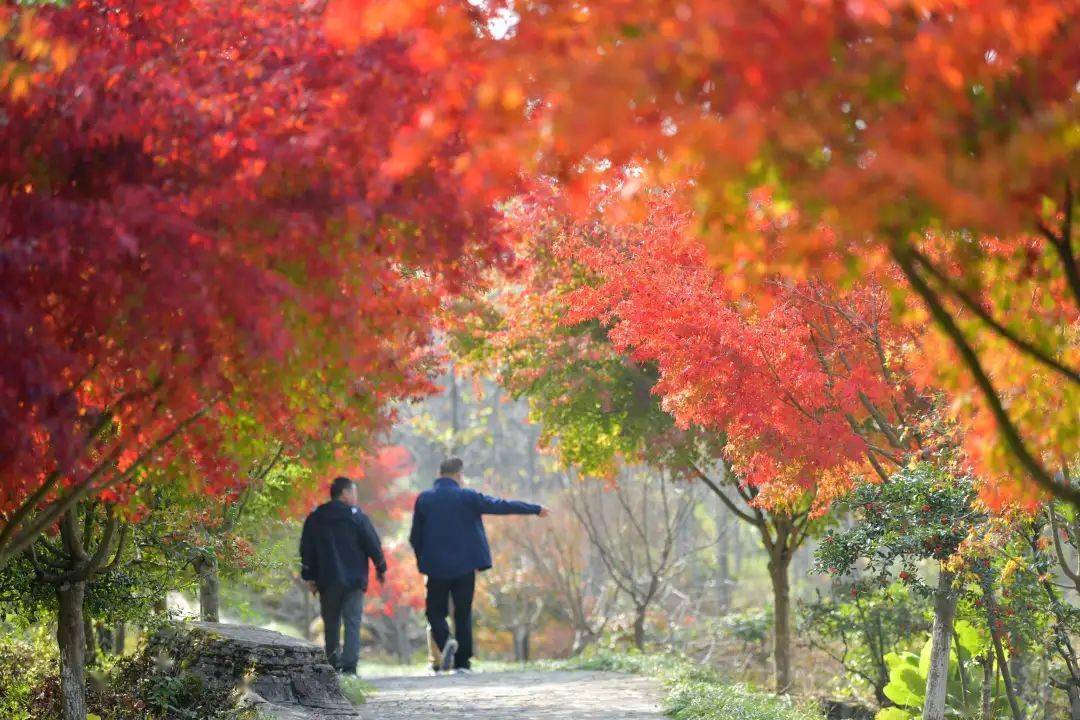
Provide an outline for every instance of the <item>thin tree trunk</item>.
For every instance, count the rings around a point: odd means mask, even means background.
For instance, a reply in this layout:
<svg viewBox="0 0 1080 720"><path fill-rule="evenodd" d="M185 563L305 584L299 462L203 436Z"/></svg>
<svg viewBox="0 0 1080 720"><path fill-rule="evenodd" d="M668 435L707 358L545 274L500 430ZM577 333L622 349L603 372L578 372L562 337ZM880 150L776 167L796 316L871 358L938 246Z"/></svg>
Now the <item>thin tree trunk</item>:
<svg viewBox="0 0 1080 720"><path fill-rule="evenodd" d="M1070 720L1080 720L1080 688L1076 684L1070 683L1066 689L1068 694L1070 709Z"/></svg>
<svg viewBox="0 0 1080 720"><path fill-rule="evenodd" d="M456 454L458 450L457 444L460 431L459 416L459 406L460 402L458 385L455 366L451 362L450 369L450 394L451 428L452 434L450 447L448 449L448 453L452 455Z"/></svg>
<svg viewBox="0 0 1080 720"><path fill-rule="evenodd" d="M791 663L791 622L789 570L791 556L783 549L771 556L768 565L773 594L774 614L774 642L773 647L775 692L781 694L789 692L792 684Z"/></svg>
<svg viewBox="0 0 1080 720"><path fill-rule="evenodd" d="M733 576L737 577L741 577L743 553L743 548L742 527L741 523L733 522L730 529L731 533L732 556L733 566Z"/></svg>
<svg viewBox="0 0 1080 720"><path fill-rule="evenodd" d="M85 650L85 661L87 667L91 667L96 666L98 645L92 618L84 613L83 620L84 628Z"/></svg>
<svg viewBox="0 0 1080 720"><path fill-rule="evenodd" d="M396 654L401 665L408 665L411 659L411 649L408 634L409 625L408 618L399 618L395 616L391 618L391 625L394 631Z"/></svg>
<svg viewBox="0 0 1080 720"><path fill-rule="evenodd" d="M987 656L983 662L983 682L981 692L981 720L993 720L992 707L992 696L994 676L994 662L993 657Z"/></svg>
<svg viewBox="0 0 1080 720"><path fill-rule="evenodd" d="M63 720L85 720L87 715L85 673L86 649L85 624L83 618L83 605L85 594L85 582L79 581L58 586L56 590L58 602L57 641L60 652L61 702L61 716Z"/></svg>
<svg viewBox="0 0 1080 720"><path fill-rule="evenodd" d="M934 618L931 638L932 648L922 716L923 720L944 720L946 705L948 676L952 629L956 606L956 598L952 588L953 574L941 568L939 572L939 577L934 606Z"/></svg>
<svg viewBox="0 0 1080 720"><path fill-rule="evenodd" d="M529 648L530 632L528 627L519 627L515 628L513 633L514 639L514 645L515 661L525 663L529 661L530 650Z"/></svg>
<svg viewBox="0 0 1080 720"><path fill-rule="evenodd" d="M212 559L200 559L195 561L194 565L199 582L200 619L205 622L220 622L220 580L217 570L217 563Z"/></svg>
<svg viewBox="0 0 1080 720"><path fill-rule="evenodd" d="M113 654L115 639L113 629L104 623L100 622L93 627L98 647L103 654Z"/></svg>
<svg viewBox="0 0 1080 720"><path fill-rule="evenodd" d="M592 642L592 633L588 630L579 627L575 632L571 651L571 655L575 657L581 654Z"/></svg>
<svg viewBox="0 0 1080 720"><path fill-rule="evenodd" d="M115 624L113 635L113 653L117 655L123 655L125 649L126 639L126 624L122 621L120 621Z"/></svg>
<svg viewBox="0 0 1080 720"><path fill-rule="evenodd" d="M1009 667L1013 682L1015 692L1017 696L1027 702L1032 699L1027 696L1028 690L1028 666L1031 660L1029 650L1022 634L1018 633L1013 636L1013 641L1010 646Z"/></svg>
<svg viewBox="0 0 1080 720"><path fill-rule="evenodd" d="M645 629L646 613L647 607L639 607L636 612L633 628L634 636L634 645L639 651L643 651L645 646Z"/></svg>
<svg viewBox="0 0 1080 720"><path fill-rule="evenodd" d="M722 506L717 518L718 532L718 538L716 546L717 574L717 590L718 614L724 615L730 610L731 598L730 535L732 531L732 522L726 509Z"/></svg>
<svg viewBox="0 0 1080 720"><path fill-rule="evenodd" d="M994 588L989 578L985 574L982 578L982 584L984 595L983 599L986 612L988 625L997 661L998 669L1005 686L1006 693L1012 715L1014 720L1023 720L1023 714L1018 702L1015 688L1010 671L1010 666L1005 654L1001 638L1001 632Z"/></svg>

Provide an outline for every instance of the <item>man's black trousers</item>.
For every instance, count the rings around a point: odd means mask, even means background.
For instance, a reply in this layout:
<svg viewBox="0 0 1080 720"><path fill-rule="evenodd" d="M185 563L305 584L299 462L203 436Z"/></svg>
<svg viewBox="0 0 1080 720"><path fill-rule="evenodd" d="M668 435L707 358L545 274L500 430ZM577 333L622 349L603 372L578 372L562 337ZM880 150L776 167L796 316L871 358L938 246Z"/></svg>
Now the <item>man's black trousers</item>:
<svg viewBox="0 0 1080 720"><path fill-rule="evenodd" d="M360 632L364 599L364 591L360 589L350 589L335 585L319 588L320 609L324 624L325 649L328 661L334 668L350 673L356 672L360 649ZM339 645L340 632L344 624L344 646Z"/></svg>
<svg viewBox="0 0 1080 720"><path fill-rule="evenodd" d="M459 646L454 658L454 668L469 668L473 653L472 630L472 610L475 588L476 572L471 572L465 575L452 579L438 579L429 577L427 581L426 616L436 644L441 651L445 646L450 634L447 618L449 611L449 603L452 597L454 610L454 634Z"/></svg>

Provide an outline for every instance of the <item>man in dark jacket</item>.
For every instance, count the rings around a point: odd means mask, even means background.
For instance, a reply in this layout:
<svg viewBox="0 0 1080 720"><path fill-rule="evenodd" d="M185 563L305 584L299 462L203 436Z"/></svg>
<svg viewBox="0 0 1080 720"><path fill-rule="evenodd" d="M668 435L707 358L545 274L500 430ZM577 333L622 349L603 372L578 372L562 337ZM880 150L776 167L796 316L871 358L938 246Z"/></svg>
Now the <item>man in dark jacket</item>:
<svg viewBox="0 0 1080 720"><path fill-rule="evenodd" d="M383 582L387 568L380 540L369 518L357 506L356 487L350 479L338 476L331 484L330 492L331 500L315 509L304 522L300 546L302 576L313 593L318 592L324 628L326 655L331 665L345 673L355 674L360 651L360 628L364 597L369 577L368 562L374 564L379 582ZM344 621L344 645L339 654L339 635Z"/></svg>
<svg viewBox="0 0 1080 720"><path fill-rule="evenodd" d="M489 569L493 562L482 519L483 514L508 515L514 514L547 516L548 511L540 505L494 498L461 486L464 462L455 457L442 462L439 477L432 488L421 493L415 504L410 542L415 552L420 573L427 575L426 613L433 639L443 659L435 670L454 668L468 671L472 655L472 610L476 572ZM456 638L451 638L447 618L451 597L454 605L454 626Z"/></svg>

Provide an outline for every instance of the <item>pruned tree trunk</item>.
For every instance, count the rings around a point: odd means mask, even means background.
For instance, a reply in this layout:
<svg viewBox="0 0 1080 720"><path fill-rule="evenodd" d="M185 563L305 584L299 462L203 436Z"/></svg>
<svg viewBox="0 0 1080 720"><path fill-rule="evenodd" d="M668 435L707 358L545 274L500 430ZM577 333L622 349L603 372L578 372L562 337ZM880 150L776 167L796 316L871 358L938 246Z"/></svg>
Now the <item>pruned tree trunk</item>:
<svg viewBox="0 0 1080 720"><path fill-rule="evenodd" d="M773 657L774 663L774 681L775 691L780 694L789 692L792 684L791 661L791 616L789 570L791 555L785 549L772 554L768 566L773 595L774 619Z"/></svg>
<svg viewBox="0 0 1080 720"><path fill-rule="evenodd" d="M197 574L199 583L200 619L205 622L220 622L220 579L216 562L214 558L199 557L193 564Z"/></svg>
<svg viewBox="0 0 1080 720"><path fill-rule="evenodd" d="M85 595L85 582L79 581L56 586L58 605L57 632L56 636L60 653L61 707L61 716L63 720L85 720L87 712L86 701L85 667L86 657L86 638L83 607Z"/></svg>
<svg viewBox="0 0 1080 720"><path fill-rule="evenodd" d="M945 715L952 628L956 606L956 597L952 587L954 575L942 568L939 572L938 586L935 594L933 626L931 636L931 655L926 687L922 720L944 720Z"/></svg>

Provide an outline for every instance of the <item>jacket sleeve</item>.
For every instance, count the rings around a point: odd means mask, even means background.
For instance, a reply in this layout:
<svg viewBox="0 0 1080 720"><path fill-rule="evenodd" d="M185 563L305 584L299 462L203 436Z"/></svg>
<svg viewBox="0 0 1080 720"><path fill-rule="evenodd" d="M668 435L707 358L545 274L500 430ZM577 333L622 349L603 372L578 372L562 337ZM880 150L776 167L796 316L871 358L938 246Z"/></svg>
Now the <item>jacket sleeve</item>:
<svg viewBox="0 0 1080 720"><path fill-rule="evenodd" d="M301 578L306 581L318 581L318 567L314 533L311 527L312 523L310 515L305 521L302 531L300 543Z"/></svg>
<svg viewBox="0 0 1080 720"><path fill-rule="evenodd" d="M490 496L477 492L471 492L477 511L481 514L500 515L538 515L541 511L541 505L520 501L503 499Z"/></svg>
<svg viewBox="0 0 1080 720"><path fill-rule="evenodd" d="M367 556L373 564L377 572L382 573L386 572L387 566L380 539L370 519L364 513L357 513L357 520L361 546Z"/></svg>
<svg viewBox="0 0 1080 720"><path fill-rule="evenodd" d="M424 518L420 504L420 498L418 497L414 506L411 530L410 529L409 541L415 553L418 564L422 551L423 530L424 524Z"/></svg>

